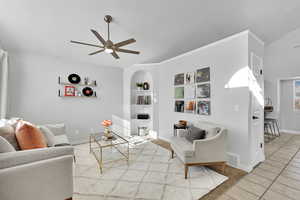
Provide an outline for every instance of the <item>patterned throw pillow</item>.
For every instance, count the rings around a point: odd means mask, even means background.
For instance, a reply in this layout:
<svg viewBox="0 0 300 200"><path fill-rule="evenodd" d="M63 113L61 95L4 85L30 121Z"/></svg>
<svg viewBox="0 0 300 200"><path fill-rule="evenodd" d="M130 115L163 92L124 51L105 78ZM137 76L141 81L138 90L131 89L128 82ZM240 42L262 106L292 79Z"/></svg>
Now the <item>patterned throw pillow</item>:
<svg viewBox="0 0 300 200"><path fill-rule="evenodd" d="M20 150L20 147L16 138L15 134L15 130L13 126L6 124L2 124L2 126L0 126L0 136L1 136L13 146L15 150Z"/></svg>

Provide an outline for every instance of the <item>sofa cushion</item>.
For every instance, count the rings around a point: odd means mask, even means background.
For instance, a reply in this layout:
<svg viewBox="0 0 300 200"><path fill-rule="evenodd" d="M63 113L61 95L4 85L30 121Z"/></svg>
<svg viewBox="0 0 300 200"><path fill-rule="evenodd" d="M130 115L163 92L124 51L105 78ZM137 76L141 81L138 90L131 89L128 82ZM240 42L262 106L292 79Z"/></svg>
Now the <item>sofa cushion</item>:
<svg viewBox="0 0 300 200"><path fill-rule="evenodd" d="M45 124L44 126L48 128L53 134L57 136L58 135L65 135L66 133L66 131L65 124L61 123L62 124Z"/></svg>
<svg viewBox="0 0 300 200"><path fill-rule="evenodd" d="M6 124L2 124L2 126L0 126L0 136L1 136L7 140L14 148L16 150L20 150L20 147L17 140L15 135L15 131L13 127L10 125Z"/></svg>
<svg viewBox="0 0 300 200"><path fill-rule="evenodd" d="M12 145L4 138L1 136L0 137L0 153L3 153L12 152L16 151Z"/></svg>
<svg viewBox="0 0 300 200"><path fill-rule="evenodd" d="M53 147L55 144L55 136L50 129L45 126L40 126L38 127L43 134L46 140L48 147Z"/></svg>
<svg viewBox="0 0 300 200"><path fill-rule="evenodd" d="M33 125L28 122L22 121L20 121L17 126L16 132L16 136L19 144L22 150L38 148L43 148L47 147L46 141L43 135L39 129Z"/></svg>
<svg viewBox="0 0 300 200"><path fill-rule="evenodd" d="M57 135L59 136L55 136L55 141L54 146L71 145L70 144L70 143L66 135Z"/></svg>
<svg viewBox="0 0 300 200"><path fill-rule="evenodd" d="M185 137L188 141L192 143L195 140L204 139L205 137L206 131L202 129L198 128L194 126L190 126L192 127L189 127L187 134L186 133Z"/></svg>

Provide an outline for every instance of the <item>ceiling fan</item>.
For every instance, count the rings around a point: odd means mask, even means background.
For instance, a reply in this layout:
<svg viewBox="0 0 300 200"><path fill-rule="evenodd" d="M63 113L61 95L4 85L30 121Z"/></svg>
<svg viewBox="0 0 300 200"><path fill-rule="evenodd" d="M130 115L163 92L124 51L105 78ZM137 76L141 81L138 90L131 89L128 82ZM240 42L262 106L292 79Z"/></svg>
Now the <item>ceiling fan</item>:
<svg viewBox="0 0 300 200"><path fill-rule="evenodd" d="M69 42L84 45L96 47L101 49L99 50L98 50L89 54L90 55L94 55L103 52L105 52L112 55L115 59L119 59L120 58L116 52L128 53L135 54L140 54L140 52L126 49L120 48L126 45L136 42L136 40L132 38L121 42L115 43L113 43L110 39L110 22L112 21L112 17L110 15L106 15L103 20L107 23L108 27L108 39L105 41L103 38L96 30L92 29L91 30L91 31L98 39L101 43L102 44L89 44L89 43L74 41L72 40Z"/></svg>

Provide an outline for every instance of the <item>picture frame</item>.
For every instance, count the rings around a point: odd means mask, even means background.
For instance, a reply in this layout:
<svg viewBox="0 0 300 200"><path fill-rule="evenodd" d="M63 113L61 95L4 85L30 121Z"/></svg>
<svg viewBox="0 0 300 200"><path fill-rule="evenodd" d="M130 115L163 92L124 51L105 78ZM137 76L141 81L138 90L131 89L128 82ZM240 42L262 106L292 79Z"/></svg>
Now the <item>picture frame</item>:
<svg viewBox="0 0 300 200"><path fill-rule="evenodd" d="M196 78L196 83L209 82L210 80L210 67L204 67L206 68L199 69L196 71L195 80Z"/></svg>
<svg viewBox="0 0 300 200"><path fill-rule="evenodd" d="M196 101L194 100L187 100L189 101L185 101L185 109L184 107L185 113L195 113L196 111Z"/></svg>
<svg viewBox="0 0 300 200"><path fill-rule="evenodd" d="M174 92L174 98L177 99L184 99L184 87L175 87Z"/></svg>
<svg viewBox="0 0 300 200"><path fill-rule="evenodd" d="M175 87L177 85L183 85L184 83L184 73L179 73L181 74L176 74L174 78L174 83Z"/></svg>
<svg viewBox="0 0 300 200"><path fill-rule="evenodd" d="M64 89L65 93L64 91L64 96L75 96L75 94L76 88L73 86L65 86Z"/></svg>
<svg viewBox="0 0 300 200"><path fill-rule="evenodd" d="M174 106L174 110L175 112L179 112L183 113L184 111L184 105L185 105L183 100L176 100Z"/></svg>
<svg viewBox="0 0 300 200"><path fill-rule="evenodd" d="M210 83L205 83L207 84L199 84L197 85L196 96L198 98L210 98L211 96L211 94Z"/></svg>
<svg viewBox="0 0 300 200"><path fill-rule="evenodd" d="M211 102L209 101L198 101L197 104L197 114L202 115L211 115Z"/></svg>
<svg viewBox="0 0 300 200"><path fill-rule="evenodd" d="M196 95L196 89L195 85L187 85L186 84L184 93L185 99L194 99Z"/></svg>
<svg viewBox="0 0 300 200"><path fill-rule="evenodd" d="M189 72L185 73L185 84L194 84L195 82L195 72Z"/></svg>

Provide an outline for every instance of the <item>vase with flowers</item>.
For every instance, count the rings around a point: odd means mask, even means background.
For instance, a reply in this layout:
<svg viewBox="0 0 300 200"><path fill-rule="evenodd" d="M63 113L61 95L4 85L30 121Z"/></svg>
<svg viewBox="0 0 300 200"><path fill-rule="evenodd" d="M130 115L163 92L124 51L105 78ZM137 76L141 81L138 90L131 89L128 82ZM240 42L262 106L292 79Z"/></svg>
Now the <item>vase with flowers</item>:
<svg viewBox="0 0 300 200"><path fill-rule="evenodd" d="M103 120L102 123L101 123L104 128L104 136L108 139L112 139L112 135L111 133L110 126L112 125L112 121L110 120Z"/></svg>

